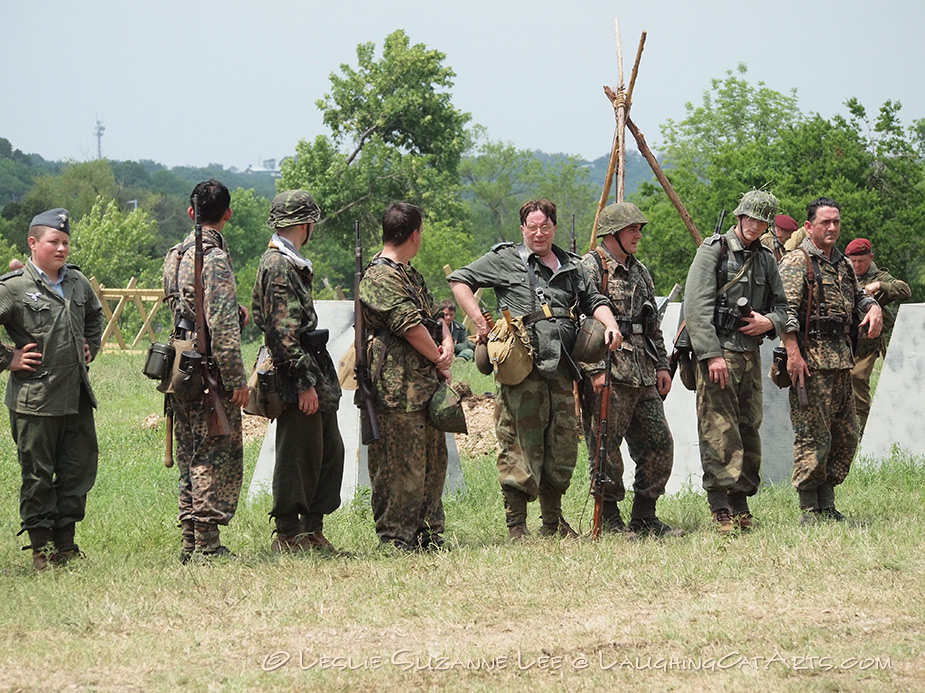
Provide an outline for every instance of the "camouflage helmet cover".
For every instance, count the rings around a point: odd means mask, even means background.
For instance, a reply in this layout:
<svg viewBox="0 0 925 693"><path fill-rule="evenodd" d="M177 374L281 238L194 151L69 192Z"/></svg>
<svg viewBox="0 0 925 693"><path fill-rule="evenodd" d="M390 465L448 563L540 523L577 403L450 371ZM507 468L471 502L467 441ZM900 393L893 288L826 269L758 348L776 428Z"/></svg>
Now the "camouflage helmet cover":
<svg viewBox="0 0 925 693"><path fill-rule="evenodd" d="M628 202L622 202L609 205L603 209L598 219L597 237L601 237L617 233L628 226L639 223L641 229L649 222L636 205Z"/></svg>
<svg viewBox="0 0 925 693"><path fill-rule="evenodd" d="M319 221L321 214L320 209L310 194L304 190L291 190L277 194L272 201L267 227L273 229L283 228L306 223L313 223Z"/></svg>
<svg viewBox="0 0 925 693"><path fill-rule="evenodd" d="M736 217L744 215L767 223L773 226L778 209L778 200L771 193L760 190L753 190L744 194L741 199L733 214Z"/></svg>

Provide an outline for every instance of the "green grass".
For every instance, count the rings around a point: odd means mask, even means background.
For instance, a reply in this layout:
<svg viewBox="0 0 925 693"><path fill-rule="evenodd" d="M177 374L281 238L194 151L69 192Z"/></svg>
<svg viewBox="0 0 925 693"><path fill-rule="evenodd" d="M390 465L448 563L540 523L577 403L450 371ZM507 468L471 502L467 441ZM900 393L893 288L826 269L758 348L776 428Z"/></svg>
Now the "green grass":
<svg viewBox="0 0 925 693"><path fill-rule="evenodd" d="M659 502L661 516L689 532L677 540L629 542L609 535L597 543L534 539L512 546L504 539L503 514L492 458L463 461L467 491L446 500L449 552L409 557L379 550L365 492L330 518L325 529L334 543L355 553L350 559L278 556L270 553L269 497L243 504L223 539L240 558L211 565L179 565L175 470L163 466L163 430L143 430L142 420L162 407L151 383L140 374L143 356L105 353L94 363L92 376L101 404L97 420L101 448L100 473L77 537L89 559L76 565L35 575L18 533L19 471L5 416L0 424L8 440L0 459L0 690L372 690L451 690L836 691L925 690L925 559L922 551L925 460L897 452L879 464L858 464L839 491L839 506L855 523L799 527L795 493L788 487L764 488L752 505L763 526L751 535L723 538L710 531L705 497L692 489ZM587 478L579 471L565 500L567 518L588 528ZM475 393L494 390L490 378L478 382L462 363L453 369L457 380L471 380ZM246 481L255 467L259 441L245 447ZM538 527L537 510L531 506L530 526Z"/></svg>

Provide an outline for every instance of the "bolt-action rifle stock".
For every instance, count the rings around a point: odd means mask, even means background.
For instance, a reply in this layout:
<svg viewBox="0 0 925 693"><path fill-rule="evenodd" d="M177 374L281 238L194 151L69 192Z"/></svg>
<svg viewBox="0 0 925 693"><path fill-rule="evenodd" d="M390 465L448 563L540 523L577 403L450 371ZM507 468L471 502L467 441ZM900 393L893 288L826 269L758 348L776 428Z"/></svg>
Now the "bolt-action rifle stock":
<svg viewBox="0 0 925 693"><path fill-rule="evenodd" d="M199 208L198 195L193 195L193 201L195 224L194 289L194 305L196 329L196 349L200 356L199 360L204 388L203 395L203 404L206 414L208 436L213 437L231 434L231 427L221 399L222 387L217 377L217 369L211 356L211 339L205 319L204 296L204 289L202 281L203 260L204 256L203 247L202 227Z"/></svg>
<svg viewBox="0 0 925 693"><path fill-rule="evenodd" d="M374 404L374 394L368 361L367 340L365 325L360 297L360 283L363 276L363 264L360 225L357 220L354 225L355 237L355 271L354 294L355 326L355 350L356 354L355 369L357 385L357 404L360 408L361 424L361 435L362 443L366 445L380 439L380 434Z"/></svg>

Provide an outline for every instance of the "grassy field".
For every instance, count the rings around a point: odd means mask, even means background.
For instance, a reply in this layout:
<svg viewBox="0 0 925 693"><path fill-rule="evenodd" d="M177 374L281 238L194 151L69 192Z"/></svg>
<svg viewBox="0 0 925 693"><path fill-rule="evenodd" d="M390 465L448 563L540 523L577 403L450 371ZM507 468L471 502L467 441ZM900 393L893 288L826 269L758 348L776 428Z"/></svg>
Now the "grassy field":
<svg viewBox="0 0 925 693"><path fill-rule="evenodd" d="M449 551L421 556L398 555L378 549L365 493L330 517L326 531L334 543L355 553L345 560L270 554L269 498L243 504L223 539L240 558L210 565L180 565L176 513L176 471L163 466L163 429L143 429L144 418L162 409L153 387L140 373L143 356L103 353L91 374L101 403L97 421L101 447L100 473L77 537L88 560L35 575L18 532L19 471L5 416L0 426L6 439L0 464L0 690L353 690L376 691L434 690L847 691L925 690L925 556L922 552L925 460L896 454L881 465L858 464L839 494L840 508L856 522L801 528L794 491L786 487L764 488L752 505L763 526L751 535L722 538L711 532L705 498L691 490L660 503L663 518L689 531L683 539L630 542L611 536L598 542L533 539L516 547L506 542L492 458L464 460L466 494L447 500ZM588 528L587 481L579 472L566 499L566 516ZM255 465L259 441L246 447L246 481ZM531 508L530 526L538 527L537 509Z"/></svg>

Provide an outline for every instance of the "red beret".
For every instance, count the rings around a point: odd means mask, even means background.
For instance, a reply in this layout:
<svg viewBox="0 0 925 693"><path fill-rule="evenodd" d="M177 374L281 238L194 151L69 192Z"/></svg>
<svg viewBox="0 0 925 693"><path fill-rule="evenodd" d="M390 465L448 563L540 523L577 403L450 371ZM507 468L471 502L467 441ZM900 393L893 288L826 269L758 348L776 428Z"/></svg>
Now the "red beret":
<svg viewBox="0 0 925 693"><path fill-rule="evenodd" d="M859 238L851 241L847 246L845 252L846 255L863 255L871 253L871 244L869 240L864 238Z"/></svg>
<svg viewBox="0 0 925 693"><path fill-rule="evenodd" d="M787 232L794 232L798 229L797 223L793 218L788 215L775 215L775 227Z"/></svg>

